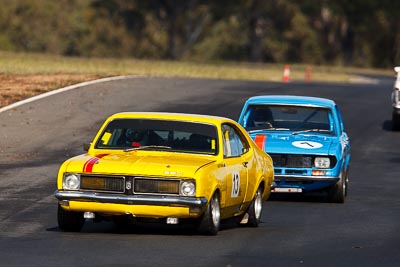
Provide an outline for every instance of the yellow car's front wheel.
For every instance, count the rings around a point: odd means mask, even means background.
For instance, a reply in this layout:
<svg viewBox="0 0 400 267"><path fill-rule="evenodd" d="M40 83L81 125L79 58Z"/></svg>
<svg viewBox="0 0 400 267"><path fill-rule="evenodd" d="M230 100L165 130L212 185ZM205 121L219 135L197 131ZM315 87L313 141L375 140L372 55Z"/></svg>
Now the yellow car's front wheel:
<svg viewBox="0 0 400 267"><path fill-rule="evenodd" d="M59 205L58 206L58 214L57 212L58 222L59 228L64 231L71 232L79 232L82 228L84 224L85 220L82 212L74 212L68 211L64 209Z"/></svg>
<svg viewBox="0 0 400 267"><path fill-rule="evenodd" d="M206 210L199 223L198 228L199 232L206 233L206 234L215 235L218 233L221 219L220 216L220 202L218 193L216 191L208 204Z"/></svg>
<svg viewBox="0 0 400 267"><path fill-rule="evenodd" d="M256 193L251 204L250 205L247 212L248 214L248 223L247 223L249 226L256 227L259 225L261 219L262 207L262 190L263 189L259 188Z"/></svg>

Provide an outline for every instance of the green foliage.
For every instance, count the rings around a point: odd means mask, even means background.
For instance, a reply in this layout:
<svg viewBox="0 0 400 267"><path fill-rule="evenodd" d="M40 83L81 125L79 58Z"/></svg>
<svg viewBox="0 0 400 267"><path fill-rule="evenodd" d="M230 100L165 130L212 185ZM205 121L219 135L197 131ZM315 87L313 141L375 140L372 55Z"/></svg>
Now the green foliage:
<svg viewBox="0 0 400 267"><path fill-rule="evenodd" d="M101 57L127 57L157 59L214 60L255 61L261 62L325 64L348 65L370 67L392 67L400 62L400 21L399 17L400 1L388 0L350 0L295 0L223 0L219 1L201 0L7 0L0 0L0 50L42 52L70 56Z"/></svg>
<svg viewBox="0 0 400 267"><path fill-rule="evenodd" d="M4 36L1 40L0 45L0 49L7 50L45 52L60 54L66 54L78 52L75 47L79 42L80 34L85 25L81 24L82 19L79 12L84 9L87 1L69 0L50 1L43 0L39 1L31 0L18 0L14 1L8 0L3 0L2 7L0 14L0 23L1 29L0 36Z"/></svg>
<svg viewBox="0 0 400 267"><path fill-rule="evenodd" d="M219 21L215 23L208 33L193 49L192 53L187 57L202 60L247 60L246 52L247 39L243 37L245 29L243 29L243 25L239 22L238 17L233 16L228 19Z"/></svg>

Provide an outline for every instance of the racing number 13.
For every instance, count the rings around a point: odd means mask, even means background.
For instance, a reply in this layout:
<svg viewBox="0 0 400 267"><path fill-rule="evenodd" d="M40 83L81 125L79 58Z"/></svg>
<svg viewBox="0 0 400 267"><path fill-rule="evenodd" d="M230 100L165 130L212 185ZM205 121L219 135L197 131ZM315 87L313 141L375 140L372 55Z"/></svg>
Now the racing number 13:
<svg viewBox="0 0 400 267"><path fill-rule="evenodd" d="M240 176L238 172L234 172L233 174L232 172L232 188L231 197L238 197L240 189Z"/></svg>

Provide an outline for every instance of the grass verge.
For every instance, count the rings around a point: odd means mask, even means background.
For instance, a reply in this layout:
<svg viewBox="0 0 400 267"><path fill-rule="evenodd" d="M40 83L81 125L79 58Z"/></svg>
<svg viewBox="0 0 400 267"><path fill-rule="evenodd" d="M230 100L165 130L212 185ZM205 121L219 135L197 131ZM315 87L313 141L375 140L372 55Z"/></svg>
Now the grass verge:
<svg viewBox="0 0 400 267"><path fill-rule="evenodd" d="M146 77L179 77L246 80L281 82L284 65L278 64L245 63L235 62L213 62L209 63L199 62L165 61L129 59L115 59L66 57L42 54L4 52L0 52L0 107L45 92L80 82L106 77L122 75L132 75ZM311 81L328 82L347 82L360 81L360 75L365 74L392 75L391 70L381 70L318 66L310 66L298 64L290 64L290 81L304 81L307 67L311 67Z"/></svg>

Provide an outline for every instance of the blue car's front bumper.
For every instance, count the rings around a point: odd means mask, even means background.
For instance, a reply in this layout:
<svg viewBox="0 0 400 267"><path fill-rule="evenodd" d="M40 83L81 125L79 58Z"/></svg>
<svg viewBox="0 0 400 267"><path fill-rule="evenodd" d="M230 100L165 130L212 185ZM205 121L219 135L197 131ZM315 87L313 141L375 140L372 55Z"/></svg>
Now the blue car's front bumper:
<svg viewBox="0 0 400 267"><path fill-rule="evenodd" d="M282 175L276 174L275 177L276 187L271 192L294 192L313 191L322 190L332 186L338 182L340 178L337 176L326 176L292 175L286 175L288 174Z"/></svg>

